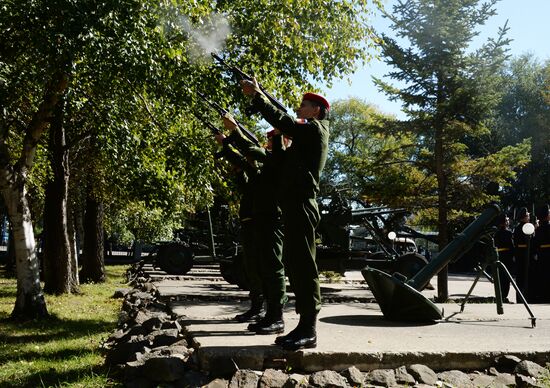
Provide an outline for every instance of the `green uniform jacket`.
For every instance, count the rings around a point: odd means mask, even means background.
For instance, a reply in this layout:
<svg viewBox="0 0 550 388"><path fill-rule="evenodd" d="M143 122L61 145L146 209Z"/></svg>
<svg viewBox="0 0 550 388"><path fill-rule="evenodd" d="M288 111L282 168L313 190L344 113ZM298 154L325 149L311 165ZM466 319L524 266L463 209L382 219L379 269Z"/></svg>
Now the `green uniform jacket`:
<svg viewBox="0 0 550 388"><path fill-rule="evenodd" d="M253 214L261 216L276 216L279 212L277 205L276 190L278 183L278 167L275 162L272 152L257 146L244 136L237 127L226 139L237 146L242 154L259 166L257 173L250 176L250 181L254 191L254 197Z"/></svg>
<svg viewBox="0 0 550 388"><path fill-rule="evenodd" d="M242 194L240 203L239 214L240 221L244 221L252 218L253 208L254 188L250 181L258 172L256 168L249 163L247 161L243 155L229 145L229 142L224 142L222 152L219 154L226 160L239 169L235 180L238 187Z"/></svg>
<svg viewBox="0 0 550 388"><path fill-rule="evenodd" d="M260 280L267 303L267 314L278 315L287 301L284 269L282 261L282 233L280 219L280 212L277 202L278 169L277 154L255 145L236 128L227 139L239 149L242 155L246 156L247 160L260 164L259 172L250 177L250 189L252 193L252 201L251 205L252 219L251 226L253 239L250 244L249 251L254 248L256 257L246 258L249 268L254 269L254 273L247 272L249 277L254 276Z"/></svg>

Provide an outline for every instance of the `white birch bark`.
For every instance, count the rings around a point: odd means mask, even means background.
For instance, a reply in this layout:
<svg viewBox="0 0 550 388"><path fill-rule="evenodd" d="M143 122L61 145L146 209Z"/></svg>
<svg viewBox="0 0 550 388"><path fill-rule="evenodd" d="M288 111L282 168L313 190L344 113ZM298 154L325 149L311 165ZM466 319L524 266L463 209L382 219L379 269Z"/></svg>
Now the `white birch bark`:
<svg viewBox="0 0 550 388"><path fill-rule="evenodd" d="M33 165L37 145L46 129L59 98L66 91L68 84L68 76L61 71L55 74L45 91L45 96L27 126L19 156L14 158L6 144L8 130L4 123L0 123L1 134L0 141L0 191L4 198L13 231L16 261L17 283L17 295L12 317L22 319L30 319L48 316L44 298L41 288L39 275L40 271L26 189L27 176Z"/></svg>
<svg viewBox="0 0 550 388"><path fill-rule="evenodd" d="M4 198L12 226L16 261L17 283L17 295L15 305L12 316L34 318L48 315L44 298L41 288L39 274L40 268L29 208L24 185L19 185L19 190L14 190L9 188L2 190Z"/></svg>

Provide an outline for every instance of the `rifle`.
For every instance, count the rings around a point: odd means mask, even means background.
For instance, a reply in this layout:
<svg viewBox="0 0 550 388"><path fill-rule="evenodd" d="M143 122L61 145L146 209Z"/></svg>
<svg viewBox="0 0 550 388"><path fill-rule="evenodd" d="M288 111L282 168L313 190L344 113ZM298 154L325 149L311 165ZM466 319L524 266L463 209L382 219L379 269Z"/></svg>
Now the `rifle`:
<svg viewBox="0 0 550 388"><path fill-rule="evenodd" d="M252 165L248 163L244 157L237 150L232 147L234 146L231 143L222 145L222 149L214 154L215 159L219 159L221 158L225 159L234 165L240 168L248 173L253 175L257 172ZM205 119L200 115L193 111L192 110L193 115L201 122L210 129L213 135L217 135L222 133L222 131L214 125Z"/></svg>
<svg viewBox="0 0 550 388"><path fill-rule="evenodd" d="M222 131L217 127L205 119L194 111L191 111L194 116L203 124L209 128L213 135L217 135L222 133ZM217 159L222 158L227 155L226 154L225 150L223 148L222 150L215 153L214 156Z"/></svg>
<svg viewBox="0 0 550 388"><path fill-rule="evenodd" d="M254 168L250 164L245 161L238 146L231 137L226 137L223 145L221 150L215 153L214 156L216 159L223 158L227 159L228 161L246 171L250 174L251 172L250 167ZM223 133L220 129L205 119L200 115L192 110L193 114L199 121L210 129L213 135L217 135ZM243 164L249 165L247 167L243 167ZM243 161L237 159L243 159Z"/></svg>
<svg viewBox="0 0 550 388"><path fill-rule="evenodd" d="M251 81L253 78L247 74L243 72L240 68L230 65L215 53L211 53L212 57L220 64L230 71L236 76L242 79ZM263 93L270 101L276 107L286 113L287 109L283 104L267 91L262 85L258 83L259 88ZM249 107L247 110L249 114L257 113Z"/></svg>
<svg viewBox="0 0 550 388"><path fill-rule="evenodd" d="M194 111L191 111L192 113L196 118L210 129L213 135L217 135L222 133L222 131L217 127L205 119Z"/></svg>
<svg viewBox="0 0 550 388"><path fill-rule="evenodd" d="M204 94L199 91L196 92L202 100L207 103L210 107L218 112L222 117L230 113L225 109L215 102L208 99ZM236 121L238 127L247 138L253 142L256 146L260 147L260 143L254 134L248 130L240 123Z"/></svg>

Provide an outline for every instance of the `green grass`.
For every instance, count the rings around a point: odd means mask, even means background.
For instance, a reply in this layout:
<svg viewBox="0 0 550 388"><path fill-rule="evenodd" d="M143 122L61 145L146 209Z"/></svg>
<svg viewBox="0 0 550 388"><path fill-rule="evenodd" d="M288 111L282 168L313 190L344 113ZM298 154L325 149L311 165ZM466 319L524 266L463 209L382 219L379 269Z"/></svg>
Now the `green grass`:
<svg viewBox="0 0 550 388"><path fill-rule="evenodd" d="M122 300L111 298L116 288L127 287L124 276L127 266L108 266L107 271L107 281L102 284L91 284L81 285L81 294L56 296L46 295L47 308L51 316L47 319L24 322L14 322L9 319L16 298L16 278L6 278L0 272L0 387L118 387L123 385L113 379L114 373L103 365L104 357L99 348L101 343L115 330Z"/></svg>

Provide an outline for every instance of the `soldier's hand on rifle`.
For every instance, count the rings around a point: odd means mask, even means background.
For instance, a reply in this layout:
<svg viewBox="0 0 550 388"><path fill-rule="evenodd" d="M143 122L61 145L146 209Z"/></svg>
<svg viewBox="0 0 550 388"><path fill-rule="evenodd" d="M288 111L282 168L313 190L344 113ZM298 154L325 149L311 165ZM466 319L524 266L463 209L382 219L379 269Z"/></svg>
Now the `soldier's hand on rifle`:
<svg viewBox="0 0 550 388"><path fill-rule="evenodd" d="M238 126L236 120L228 113L226 113L226 114L222 116L223 123L225 128L229 130L235 130Z"/></svg>
<svg viewBox="0 0 550 388"><path fill-rule="evenodd" d="M219 145L223 145L223 140L226 136L222 133L218 133L214 135L214 137L216 141Z"/></svg>
<svg viewBox="0 0 550 388"><path fill-rule="evenodd" d="M244 79L240 81L242 89L244 94L248 96L255 96L257 92L258 93L261 92L259 85L255 77L250 80L248 80Z"/></svg>

